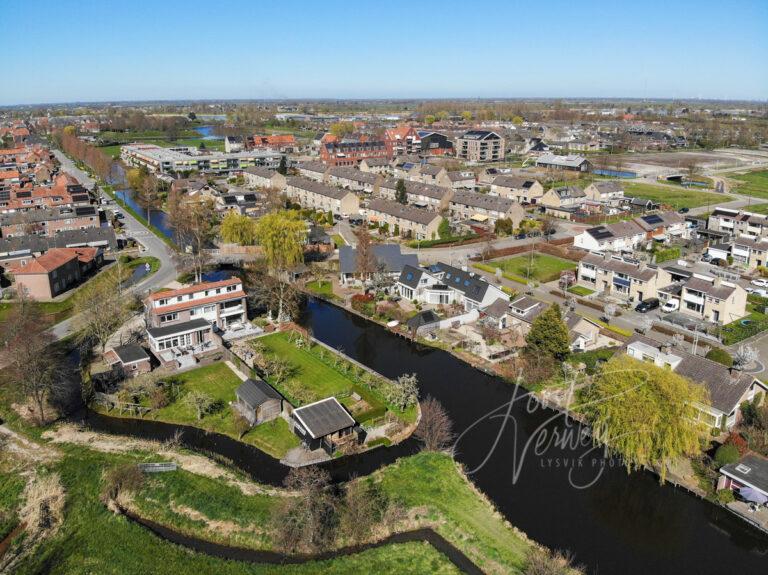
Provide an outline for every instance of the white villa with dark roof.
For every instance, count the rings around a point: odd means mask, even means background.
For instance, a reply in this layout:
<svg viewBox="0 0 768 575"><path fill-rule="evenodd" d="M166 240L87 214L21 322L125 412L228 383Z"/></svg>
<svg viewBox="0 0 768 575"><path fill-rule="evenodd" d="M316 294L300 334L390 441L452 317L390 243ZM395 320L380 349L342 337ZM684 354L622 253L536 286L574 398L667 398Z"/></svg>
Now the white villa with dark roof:
<svg viewBox="0 0 768 575"><path fill-rule="evenodd" d="M411 265L404 268L396 285L396 290L404 298L434 305L457 303L463 305L465 310L482 309L488 307L499 299L509 302L509 296L498 287L491 284L480 275L470 272L442 263L438 263L425 270Z"/></svg>

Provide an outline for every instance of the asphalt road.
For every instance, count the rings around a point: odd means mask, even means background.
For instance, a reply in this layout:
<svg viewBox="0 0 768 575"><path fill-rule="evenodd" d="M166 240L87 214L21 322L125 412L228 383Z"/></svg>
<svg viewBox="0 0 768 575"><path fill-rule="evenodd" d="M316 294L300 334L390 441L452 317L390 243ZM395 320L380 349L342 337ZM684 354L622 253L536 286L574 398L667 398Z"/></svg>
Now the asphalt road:
<svg viewBox="0 0 768 575"><path fill-rule="evenodd" d="M175 280L179 273L173 257L173 252L164 241L159 238L130 214L121 209L124 216L123 222L125 236L134 238L142 247L142 255L148 255L156 257L160 262L160 267L158 271L144 280L127 289L131 292L137 292L142 295L167 284ZM79 169L68 157L58 150L54 150L54 154L60 163L62 170L74 176L86 188L91 189L95 181L87 173ZM57 339L61 339L71 334L77 320L75 316L53 326L52 331Z"/></svg>

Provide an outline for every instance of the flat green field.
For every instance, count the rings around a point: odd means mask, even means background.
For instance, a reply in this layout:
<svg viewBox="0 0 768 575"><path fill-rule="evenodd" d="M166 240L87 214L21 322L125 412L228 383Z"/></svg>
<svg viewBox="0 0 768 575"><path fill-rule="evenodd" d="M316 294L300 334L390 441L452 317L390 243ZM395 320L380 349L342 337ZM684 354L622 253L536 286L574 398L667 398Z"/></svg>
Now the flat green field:
<svg viewBox="0 0 768 575"><path fill-rule="evenodd" d="M688 189L680 189L641 183L626 183L624 186L626 196L644 198L670 206L675 209L679 209L684 207L691 208L695 208L708 205L715 206L721 203L728 198L718 193L700 191Z"/></svg>
<svg viewBox="0 0 768 575"><path fill-rule="evenodd" d="M236 400L235 390L242 383L239 377L224 363L216 363L185 372L168 378L179 384L181 391L180 397L166 407L151 411L148 417L157 420L194 426L225 434L238 439L239 435L235 428L233 413L228 404ZM273 421L254 427L239 440L251 444L277 458L284 456L288 450L299 445L299 440L290 430L285 420L279 418ZM195 411L183 401L183 396L192 391L197 391L209 394L218 404L218 410L198 420Z"/></svg>
<svg viewBox="0 0 768 575"><path fill-rule="evenodd" d="M543 283L559 279L561 271L574 270L577 266L574 262L543 254L535 253L532 257L522 255L504 259L486 262L485 265L494 269L499 267L503 273L515 277L510 279L517 281L519 277L525 280L531 279Z"/></svg>
<svg viewBox="0 0 768 575"><path fill-rule="evenodd" d="M729 176L734 180L741 182L734 191L737 193L761 198L768 199L768 170L762 170L740 174L734 174Z"/></svg>

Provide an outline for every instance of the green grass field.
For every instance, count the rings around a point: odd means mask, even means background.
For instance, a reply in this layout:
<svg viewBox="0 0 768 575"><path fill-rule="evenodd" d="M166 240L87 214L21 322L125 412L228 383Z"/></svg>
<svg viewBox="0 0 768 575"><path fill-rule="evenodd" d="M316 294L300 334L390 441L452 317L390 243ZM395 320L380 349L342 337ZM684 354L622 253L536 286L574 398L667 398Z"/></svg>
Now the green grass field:
<svg viewBox="0 0 768 575"><path fill-rule="evenodd" d="M754 204L747 206L745 206L741 209L751 212L761 214L768 214L768 203L760 203L758 204Z"/></svg>
<svg viewBox="0 0 768 575"><path fill-rule="evenodd" d="M577 266L574 262L543 254L536 253L531 257L524 255L487 262L484 264L494 269L490 270L495 272L495 268L500 268L504 274L511 276L512 281L518 281L520 277L524 281L531 279L543 283L556 280L560 277L561 272L567 270L575 270Z"/></svg>
<svg viewBox="0 0 768 575"><path fill-rule="evenodd" d="M42 544L13 570L17 575L31 575L44 572L53 575L88 573L104 575L197 575L211 573L222 575L307 575L318 573L338 575L356 575L373 572L388 575L398 575L402 573L435 573L439 575L459 574L458 570L440 553L430 546L417 543L391 545L342 558L296 565L265 565L218 559L164 541L143 527L109 511L99 498L103 485L103 472L119 463L156 461L156 456L151 454L122 455L97 453L80 447L61 445L65 456L54 468L60 475L67 499L63 522L56 534L43 539ZM237 517L230 516L225 519L235 524L245 521L255 522L264 517L269 504L260 496L245 496L239 490L228 488L221 482L198 477L185 472L173 472L177 477L152 478L146 485L149 497L158 498L152 509L165 513L163 501L177 501L197 505L218 518L231 513L240 513ZM199 529L205 527L204 520L189 521ZM500 523L500 519L490 514L486 519ZM506 529L517 538L511 529Z"/></svg>
<svg viewBox="0 0 768 575"><path fill-rule="evenodd" d="M235 428L233 412L228 403L236 400L235 390L242 383L239 377L224 363L216 363L182 373L169 378L179 384L182 390L179 398L169 405L161 409L153 410L148 417L156 420L199 427L227 435L256 447L278 458L284 456L288 450L299 445L299 440L290 430L287 423L282 418L254 427L241 438ZM210 395L218 404L218 408L214 413L204 416L202 420L198 420L193 409L184 403L183 396L191 391L199 391Z"/></svg>
<svg viewBox="0 0 768 575"><path fill-rule="evenodd" d="M695 208L708 205L715 206L723 202L724 198L722 194L681 188L680 189L641 183L626 183L624 186L626 196L644 198L670 206L674 209L687 208Z"/></svg>
<svg viewBox="0 0 768 575"><path fill-rule="evenodd" d="M324 280L320 281L314 281L306 283L306 288L310 291L319 295L331 298L335 297L332 290L333 286L332 282L328 280Z"/></svg>
<svg viewBox="0 0 768 575"><path fill-rule="evenodd" d="M567 290L570 293L581 296L587 296L593 294L595 290L582 286L573 286Z"/></svg>
<svg viewBox="0 0 768 575"><path fill-rule="evenodd" d="M729 177L740 182L734 191L737 193L761 198L768 199L768 170L762 170L741 174L734 174Z"/></svg>

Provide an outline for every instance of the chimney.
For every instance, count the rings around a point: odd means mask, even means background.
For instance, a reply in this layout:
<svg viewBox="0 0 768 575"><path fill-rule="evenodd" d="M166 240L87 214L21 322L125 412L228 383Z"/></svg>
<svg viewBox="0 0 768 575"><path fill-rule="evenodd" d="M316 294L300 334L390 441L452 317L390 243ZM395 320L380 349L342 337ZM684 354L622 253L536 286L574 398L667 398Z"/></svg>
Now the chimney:
<svg viewBox="0 0 768 575"><path fill-rule="evenodd" d="M714 279L713 284L714 287L720 287L722 282L722 279L718 276L717 275Z"/></svg>
<svg viewBox="0 0 768 575"><path fill-rule="evenodd" d="M659 349L660 349L661 353L666 354L670 354L671 352L671 347L669 343L666 342L661 345Z"/></svg>

